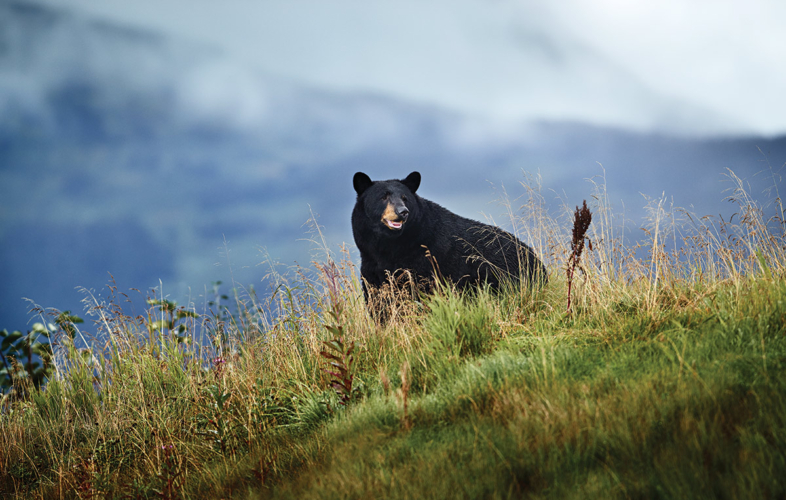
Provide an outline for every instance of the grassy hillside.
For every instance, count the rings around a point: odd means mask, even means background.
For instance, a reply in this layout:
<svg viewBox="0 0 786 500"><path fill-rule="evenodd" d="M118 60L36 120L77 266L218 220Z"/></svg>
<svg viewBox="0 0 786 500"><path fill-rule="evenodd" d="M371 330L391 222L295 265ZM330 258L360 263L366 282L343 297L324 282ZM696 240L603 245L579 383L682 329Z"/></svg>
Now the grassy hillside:
<svg viewBox="0 0 786 500"><path fill-rule="evenodd" d="M149 312L134 318L123 313L124 296L112 287L112 301L92 300L89 321L78 325L66 316L36 329L53 339L52 373L39 390L17 363L13 389L4 393L0 418L0 496L11 498L521 498L783 498L786 494L786 243L782 219L763 220L763 213L740 189L732 195L740 210L731 223L666 209L663 200L653 200L641 243L626 247L625 222L611 213L600 185L589 204L593 214L589 245L573 278L571 312L567 311L568 281L565 270L571 250L572 209L552 218L536 189L528 189L515 229L545 257L551 282L543 290L511 289L497 295L484 291L465 297L447 288L421 301L399 304L385 326L374 325L366 312L355 269L344 252L336 257L328 253L311 267L276 276L280 285L268 301L242 289L199 308L179 308L159 297L151 298ZM90 351L74 347L89 341Z"/></svg>

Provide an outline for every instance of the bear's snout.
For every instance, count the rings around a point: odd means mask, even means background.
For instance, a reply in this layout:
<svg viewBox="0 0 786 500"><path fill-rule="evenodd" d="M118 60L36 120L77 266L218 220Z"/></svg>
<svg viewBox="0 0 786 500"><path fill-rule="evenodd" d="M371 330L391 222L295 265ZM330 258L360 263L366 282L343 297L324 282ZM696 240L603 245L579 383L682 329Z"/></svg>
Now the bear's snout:
<svg viewBox="0 0 786 500"><path fill-rule="evenodd" d="M392 230L398 230L402 229L404 223L406 222L409 211L403 203L389 203L382 215L382 223Z"/></svg>

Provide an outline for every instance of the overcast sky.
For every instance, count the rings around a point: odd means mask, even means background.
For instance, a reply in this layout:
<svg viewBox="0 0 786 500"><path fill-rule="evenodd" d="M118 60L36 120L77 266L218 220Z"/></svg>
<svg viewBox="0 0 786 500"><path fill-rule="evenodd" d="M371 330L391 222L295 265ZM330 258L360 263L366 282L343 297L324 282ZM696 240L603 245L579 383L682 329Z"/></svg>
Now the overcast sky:
<svg viewBox="0 0 786 500"><path fill-rule="evenodd" d="M340 0L44 0L51 5L65 6L95 16L217 46L238 61L270 73L335 90L370 91L504 120L537 119L567 119L648 130L673 130L678 133L756 133L771 135L786 133L786 0L562 0L555 2L488 0Z"/></svg>

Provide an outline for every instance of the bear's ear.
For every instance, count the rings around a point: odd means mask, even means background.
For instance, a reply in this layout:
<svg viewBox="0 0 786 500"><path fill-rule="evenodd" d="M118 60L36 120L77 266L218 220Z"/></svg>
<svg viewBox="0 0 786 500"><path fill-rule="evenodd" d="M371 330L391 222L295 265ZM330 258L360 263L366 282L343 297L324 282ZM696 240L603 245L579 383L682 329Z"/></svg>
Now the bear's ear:
<svg viewBox="0 0 786 500"><path fill-rule="evenodd" d="M353 185L356 192L359 195L363 194L373 183L369 176L361 172L357 172L353 178Z"/></svg>
<svg viewBox="0 0 786 500"><path fill-rule="evenodd" d="M401 181L413 194L417 191L421 181L421 174L416 171L409 174L405 179Z"/></svg>

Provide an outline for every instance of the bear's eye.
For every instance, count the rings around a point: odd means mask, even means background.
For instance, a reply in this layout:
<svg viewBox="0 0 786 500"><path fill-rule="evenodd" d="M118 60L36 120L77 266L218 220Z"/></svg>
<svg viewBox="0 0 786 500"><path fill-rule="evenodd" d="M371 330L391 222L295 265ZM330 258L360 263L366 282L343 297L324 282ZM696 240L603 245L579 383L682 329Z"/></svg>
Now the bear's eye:
<svg viewBox="0 0 786 500"><path fill-rule="evenodd" d="M405 202L407 201L407 197L406 196L402 196L402 201Z"/></svg>

